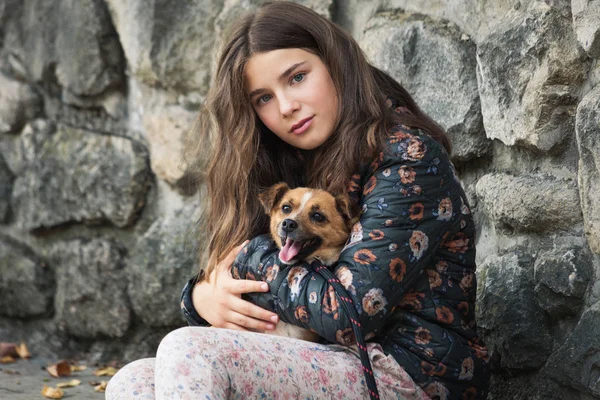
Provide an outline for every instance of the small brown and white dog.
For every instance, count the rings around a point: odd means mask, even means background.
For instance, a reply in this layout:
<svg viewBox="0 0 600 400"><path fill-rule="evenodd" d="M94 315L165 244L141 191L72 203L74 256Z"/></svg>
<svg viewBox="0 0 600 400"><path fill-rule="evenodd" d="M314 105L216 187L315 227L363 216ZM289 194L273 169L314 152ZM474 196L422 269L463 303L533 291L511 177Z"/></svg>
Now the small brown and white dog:
<svg viewBox="0 0 600 400"><path fill-rule="evenodd" d="M317 259L325 265L329 266L336 262L350 234L352 227L358 218L350 200L346 195L334 196L325 190L313 189L303 187L291 189L284 183L277 183L258 196L266 212L270 217L270 234L280 249L279 258L284 265L293 265L302 261L311 262ZM291 324L279 322L274 330L266 333L312 341L317 341L320 337L315 333ZM293 267L288 273L288 282L292 299L299 294L301 281L309 272L305 267Z"/></svg>

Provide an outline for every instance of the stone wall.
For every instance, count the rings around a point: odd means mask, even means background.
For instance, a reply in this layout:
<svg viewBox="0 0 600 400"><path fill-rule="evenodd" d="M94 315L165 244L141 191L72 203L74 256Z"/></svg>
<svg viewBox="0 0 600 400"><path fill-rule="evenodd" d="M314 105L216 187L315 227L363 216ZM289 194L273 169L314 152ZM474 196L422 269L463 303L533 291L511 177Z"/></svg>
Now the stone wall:
<svg viewBox="0 0 600 400"><path fill-rule="evenodd" d="M187 134L209 85L215 45L224 27L244 10L255 8L262 0L127 0L54 0L0 0L0 340L26 340L35 354L60 355L87 352L99 359L151 356L162 335L183 323L178 306L179 289L196 268L194 252L201 232L193 222L198 218L198 195L181 156ZM424 109L447 130L454 144L453 160L467 190L478 224L478 317L481 330L491 350L494 373L491 399L600 399L600 202L600 2L593 0L328 0L298 0L345 27L360 43L370 60L402 82Z"/></svg>

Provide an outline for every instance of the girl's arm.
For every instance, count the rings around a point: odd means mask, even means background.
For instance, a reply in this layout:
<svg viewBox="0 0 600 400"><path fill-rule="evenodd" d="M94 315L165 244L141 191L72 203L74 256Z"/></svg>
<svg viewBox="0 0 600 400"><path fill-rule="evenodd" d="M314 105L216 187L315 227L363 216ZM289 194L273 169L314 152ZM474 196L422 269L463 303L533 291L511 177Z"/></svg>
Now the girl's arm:
<svg viewBox="0 0 600 400"><path fill-rule="evenodd" d="M358 312L365 336L379 331L392 311L419 279L428 279L423 276L426 267L434 266L436 250L440 244L459 243L462 217L463 193L447 155L441 146L427 135L399 132L389 142L389 153L374 161L363 183L363 214L335 267L335 273L349 293ZM271 287L269 292L249 296L257 305L277 312L283 321L314 330L329 341L347 344L352 331L349 319L339 304L331 285L314 270L314 265L302 264L284 269L279 263L274 243L266 235L254 239L244 248L234 263L232 271L235 278L267 281Z"/></svg>

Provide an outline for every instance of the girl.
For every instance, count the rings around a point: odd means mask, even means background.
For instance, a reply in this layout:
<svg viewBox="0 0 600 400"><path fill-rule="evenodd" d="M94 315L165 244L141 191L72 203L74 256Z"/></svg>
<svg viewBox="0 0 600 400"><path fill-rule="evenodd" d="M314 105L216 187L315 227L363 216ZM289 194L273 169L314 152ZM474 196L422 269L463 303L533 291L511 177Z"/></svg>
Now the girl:
<svg viewBox="0 0 600 400"><path fill-rule="evenodd" d="M219 57L215 80L207 100L199 150L211 149L206 165L208 197L206 220L208 261L205 270L187 284L182 295L182 310L191 325L211 325L222 329L190 327L174 331L161 342L155 359L138 360L126 366L109 382L107 399L134 398L328 398L361 399L369 397L360 362L351 345L355 342L350 315L344 309L330 282L315 272L319 264L280 267L276 248L268 236L268 221L257 198L260 191L283 180L291 187L306 186L326 189L334 193L347 192L363 213L333 271L351 297L363 330L381 399L465 399L486 398L489 378L487 351L477 337L475 319L475 228L465 195L449 160L450 144L443 130L422 113L399 83L367 62L356 42L341 29L309 9L293 3L268 3L236 23ZM324 339L318 344L250 332L273 329L279 319L316 331ZM287 281L303 276L292 295ZM249 243L233 247L247 238L253 238Z"/></svg>

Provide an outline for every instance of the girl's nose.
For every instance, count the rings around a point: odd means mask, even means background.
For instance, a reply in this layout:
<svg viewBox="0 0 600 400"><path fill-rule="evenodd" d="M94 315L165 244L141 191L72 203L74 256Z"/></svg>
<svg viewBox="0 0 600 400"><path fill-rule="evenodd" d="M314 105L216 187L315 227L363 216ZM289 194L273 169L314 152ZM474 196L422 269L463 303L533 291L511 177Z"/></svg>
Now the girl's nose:
<svg viewBox="0 0 600 400"><path fill-rule="evenodd" d="M298 110L300 106L300 103L296 100L292 98L283 96L281 96L279 100L281 114L285 117L291 116L294 112Z"/></svg>

